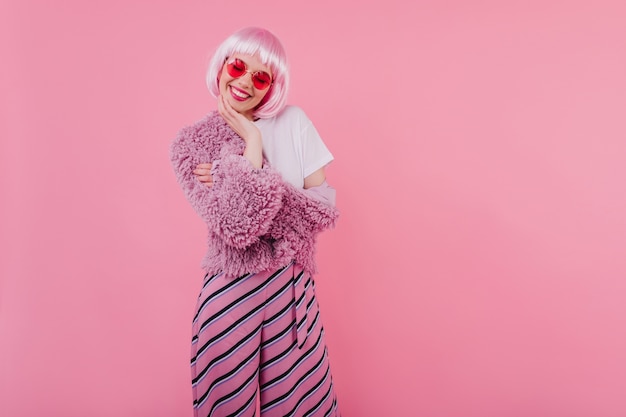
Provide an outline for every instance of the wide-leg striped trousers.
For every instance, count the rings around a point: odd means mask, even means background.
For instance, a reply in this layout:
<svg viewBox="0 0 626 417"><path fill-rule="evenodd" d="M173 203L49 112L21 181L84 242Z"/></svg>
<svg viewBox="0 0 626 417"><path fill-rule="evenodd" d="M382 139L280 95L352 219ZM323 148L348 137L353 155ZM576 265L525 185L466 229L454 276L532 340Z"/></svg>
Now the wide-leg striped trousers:
<svg viewBox="0 0 626 417"><path fill-rule="evenodd" d="M193 330L191 360L194 415L198 417L255 416L259 401L262 417L294 416L292 417L339 417L329 364L313 279L296 266L291 264L276 271L266 271L227 280L222 273L205 277L204 284L198 299L197 312L193 321Z"/></svg>

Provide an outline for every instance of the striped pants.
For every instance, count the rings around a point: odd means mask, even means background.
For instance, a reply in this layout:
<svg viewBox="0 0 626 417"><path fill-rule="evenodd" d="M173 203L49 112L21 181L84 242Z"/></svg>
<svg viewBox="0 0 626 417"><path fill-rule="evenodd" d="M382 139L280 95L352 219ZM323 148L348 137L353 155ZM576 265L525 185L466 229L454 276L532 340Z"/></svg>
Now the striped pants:
<svg viewBox="0 0 626 417"><path fill-rule="evenodd" d="M318 305L315 295L315 282L298 267L292 264L275 271L266 271L227 280L222 273L206 277L198 300L197 311L193 321L192 356L191 360L194 413L195 417L256 416L258 401L262 417L294 416L339 417Z"/></svg>

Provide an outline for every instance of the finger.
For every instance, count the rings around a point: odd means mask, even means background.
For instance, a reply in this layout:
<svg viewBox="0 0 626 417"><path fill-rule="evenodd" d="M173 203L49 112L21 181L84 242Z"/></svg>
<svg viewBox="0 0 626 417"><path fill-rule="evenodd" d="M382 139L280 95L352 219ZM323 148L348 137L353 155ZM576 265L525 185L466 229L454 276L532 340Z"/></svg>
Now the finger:
<svg viewBox="0 0 626 417"><path fill-rule="evenodd" d="M235 117L232 112L227 109L224 104L225 103L221 103L218 107L218 112L231 128L235 129L236 120Z"/></svg>
<svg viewBox="0 0 626 417"><path fill-rule="evenodd" d="M200 182L204 183L213 182L212 177L213 176L207 175L200 175L196 177Z"/></svg>
<svg viewBox="0 0 626 417"><path fill-rule="evenodd" d="M222 96L222 103L226 111L227 111L230 113L232 113L233 109L229 102Z"/></svg>
<svg viewBox="0 0 626 417"><path fill-rule="evenodd" d="M196 166L196 169L211 169L212 165L211 163L201 163Z"/></svg>
<svg viewBox="0 0 626 417"><path fill-rule="evenodd" d="M240 115L230 104L222 95L222 105L225 111L225 112L233 121L237 119Z"/></svg>
<svg viewBox="0 0 626 417"><path fill-rule="evenodd" d="M228 102L223 95L219 95L219 104L224 114L228 114L226 115L231 116L234 114L232 113L236 113L232 107Z"/></svg>
<svg viewBox="0 0 626 417"><path fill-rule="evenodd" d="M195 174L206 175L211 173L211 169L207 168L197 168L192 171Z"/></svg>

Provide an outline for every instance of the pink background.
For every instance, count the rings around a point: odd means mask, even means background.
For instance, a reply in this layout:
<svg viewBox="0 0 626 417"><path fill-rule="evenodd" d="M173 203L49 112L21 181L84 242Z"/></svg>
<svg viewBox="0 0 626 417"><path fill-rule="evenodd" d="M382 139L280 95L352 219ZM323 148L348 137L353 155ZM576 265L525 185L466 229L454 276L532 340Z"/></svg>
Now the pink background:
<svg viewBox="0 0 626 417"><path fill-rule="evenodd" d="M320 238L318 287L338 394L344 417L421 416L433 417L626 416L626 9L623 1L320 1L302 3L295 1L2 1L0 8L1 86L0 147L0 415L13 417L50 416L164 417L192 415L188 362L191 318L202 275L198 265L205 249L205 229L178 189L168 159L168 145L178 130L216 107L202 79L208 59L218 42L240 26L261 25L275 32L284 42L293 66L292 102L304 107L336 157L327 174L337 190L342 217L337 228Z"/></svg>

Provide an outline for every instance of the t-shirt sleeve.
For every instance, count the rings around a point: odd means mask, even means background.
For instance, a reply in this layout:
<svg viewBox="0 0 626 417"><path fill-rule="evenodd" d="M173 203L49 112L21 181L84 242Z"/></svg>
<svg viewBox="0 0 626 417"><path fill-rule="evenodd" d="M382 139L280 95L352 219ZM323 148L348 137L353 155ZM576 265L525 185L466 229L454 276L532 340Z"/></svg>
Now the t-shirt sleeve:
<svg viewBox="0 0 626 417"><path fill-rule="evenodd" d="M326 165L331 162L334 158L332 154L328 149L310 120L303 115L305 119L303 123L303 173L305 178Z"/></svg>

